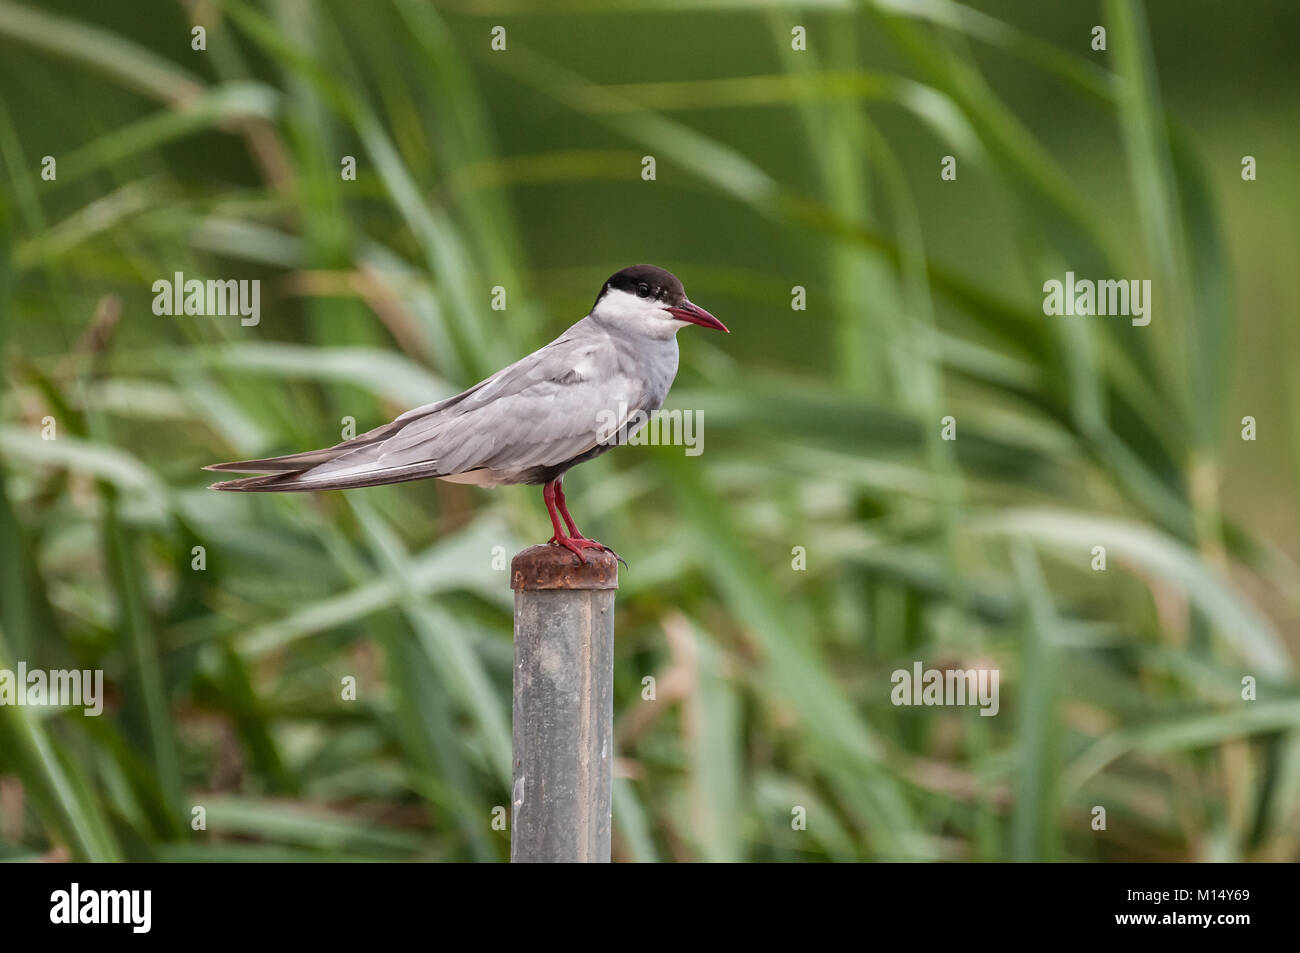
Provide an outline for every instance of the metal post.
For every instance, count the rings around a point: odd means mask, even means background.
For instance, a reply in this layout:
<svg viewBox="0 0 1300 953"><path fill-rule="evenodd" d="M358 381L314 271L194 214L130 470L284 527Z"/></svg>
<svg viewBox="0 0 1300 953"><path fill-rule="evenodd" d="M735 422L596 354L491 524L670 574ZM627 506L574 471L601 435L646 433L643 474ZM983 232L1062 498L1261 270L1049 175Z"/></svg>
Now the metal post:
<svg viewBox="0 0 1300 953"><path fill-rule="evenodd" d="M610 862L613 695L614 592L617 587L617 560L609 553L587 549L585 566L570 552L556 545L536 545L515 555L510 568L514 595L513 760L511 862Z"/></svg>

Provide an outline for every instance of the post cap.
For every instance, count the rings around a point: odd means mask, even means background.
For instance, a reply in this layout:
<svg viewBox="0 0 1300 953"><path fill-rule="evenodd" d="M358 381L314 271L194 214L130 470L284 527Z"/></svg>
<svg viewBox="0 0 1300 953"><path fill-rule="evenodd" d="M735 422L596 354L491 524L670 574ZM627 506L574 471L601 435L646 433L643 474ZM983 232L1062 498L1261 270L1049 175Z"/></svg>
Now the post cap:
<svg viewBox="0 0 1300 953"><path fill-rule="evenodd" d="M618 588L618 560L613 554L600 550L584 549L585 564L572 552L556 544L541 544L529 547L514 556L511 565L511 588L515 590L601 590Z"/></svg>

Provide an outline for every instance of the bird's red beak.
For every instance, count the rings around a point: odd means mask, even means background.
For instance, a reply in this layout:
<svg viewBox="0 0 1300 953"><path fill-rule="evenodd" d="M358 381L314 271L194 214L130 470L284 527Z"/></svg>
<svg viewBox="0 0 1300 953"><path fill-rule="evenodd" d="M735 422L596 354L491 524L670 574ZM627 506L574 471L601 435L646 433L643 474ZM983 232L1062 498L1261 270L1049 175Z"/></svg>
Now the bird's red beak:
<svg viewBox="0 0 1300 953"><path fill-rule="evenodd" d="M679 307L670 307L666 309L671 315L680 320L729 333L725 325L710 313L687 300Z"/></svg>

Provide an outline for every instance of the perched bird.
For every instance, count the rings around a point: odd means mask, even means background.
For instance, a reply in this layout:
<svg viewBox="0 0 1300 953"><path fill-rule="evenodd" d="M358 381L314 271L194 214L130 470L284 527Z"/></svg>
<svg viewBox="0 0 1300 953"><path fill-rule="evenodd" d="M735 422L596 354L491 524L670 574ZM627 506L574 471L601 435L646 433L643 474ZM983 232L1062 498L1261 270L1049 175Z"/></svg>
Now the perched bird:
<svg viewBox="0 0 1300 953"><path fill-rule="evenodd" d="M216 464L204 469L266 475L215 483L212 490L272 492L346 489L430 478L486 486L521 484L540 485L555 533L549 542L565 547L585 563L584 549L613 550L581 534L567 508L561 482L567 470L626 441L664 401L678 368L677 331L691 323L727 332L721 321L689 300L680 281L668 271L651 265L637 265L621 270L606 281L589 314L552 342L456 396L411 410L391 422L329 448L264 459Z"/></svg>

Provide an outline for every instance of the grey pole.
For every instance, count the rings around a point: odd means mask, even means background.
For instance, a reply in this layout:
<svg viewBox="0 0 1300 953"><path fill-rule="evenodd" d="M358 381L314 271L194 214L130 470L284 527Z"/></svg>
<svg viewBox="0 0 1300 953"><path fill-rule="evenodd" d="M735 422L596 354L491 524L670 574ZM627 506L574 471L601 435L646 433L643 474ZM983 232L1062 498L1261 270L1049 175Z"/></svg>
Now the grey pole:
<svg viewBox="0 0 1300 953"><path fill-rule="evenodd" d="M612 679L613 675L614 607L618 563L614 555L587 549L585 566L560 546L538 544L515 555L510 569L514 594L513 762L511 862L610 862L613 745Z"/></svg>

